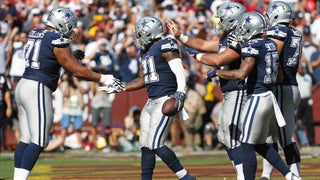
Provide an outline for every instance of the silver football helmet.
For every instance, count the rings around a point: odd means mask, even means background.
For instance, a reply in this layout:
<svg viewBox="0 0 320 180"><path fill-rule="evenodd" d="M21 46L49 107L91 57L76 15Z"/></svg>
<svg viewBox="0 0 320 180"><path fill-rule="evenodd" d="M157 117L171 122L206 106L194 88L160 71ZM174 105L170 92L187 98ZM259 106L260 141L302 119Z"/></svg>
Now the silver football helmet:
<svg viewBox="0 0 320 180"><path fill-rule="evenodd" d="M281 1L275 1L269 5L266 10L265 13L266 18L268 25L273 26L280 23L289 23L289 25L292 21L292 10L290 6L285 2Z"/></svg>
<svg viewBox="0 0 320 180"><path fill-rule="evenodd" d="M75 15L70 9L63 7L59 7L51 10L45 23L47 26L51 27L67 36L68 37L74 32L74 28L78 27L77 26L77 19Z"/></svg>
<svg viewBox="0 0 320 180"><path fill-rule="evenodd" d="M226 2L219 7L217 11L217 15L216 16L220 19L219 26L220 30L224 33L235 28L238 22L238 19L242 14L246 12L246 11L245 7L241 4L236 2Z"/></svg>
<svg viewBox="0 0 320 180"><path fill-rule="evenodd" d="M150 16L146 17L145 17L137 21L135 27L135 43L137 47L143 50L145 50L150 44L154 39L161 38L163 35L163 27L162 22L158 19L154 17L148 17Z"/></svg>
<svg viewBox="0 0 320 180"><path fill-rule="evenodd" d="M236 30L236 34L240 40L241 39L243 41L247 41L253 37L253 36L264 33L267 27L267 26L266 22L264 18L260 13L256 12L246 12L248 13L244 13L239 19L239 23L237 26Z"/></svg>

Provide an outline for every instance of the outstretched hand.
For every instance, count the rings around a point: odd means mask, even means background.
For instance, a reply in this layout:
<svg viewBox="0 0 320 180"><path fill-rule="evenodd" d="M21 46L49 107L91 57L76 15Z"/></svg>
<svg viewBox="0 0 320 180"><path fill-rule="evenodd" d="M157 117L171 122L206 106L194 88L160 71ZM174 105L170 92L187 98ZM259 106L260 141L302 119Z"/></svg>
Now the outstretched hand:
<svg viewBox="0 0 320 180"><path fill-rule="evenodd" d="M85 52L79 49L72 51L73 56L78 60L83 60L85 56Z"/></svg>
<svg viewBox="0 0 320 180"><path fill-rule="evenodd" d="M125 86L125 83L116 78L114 78L113 81L113 83L108 84L105 86L101 86L99 87L99 91L106 91L108 94L113 93L118 93L124 90Z"/></svg>
<svg viewBox="0 0 320 180"><path fill-rule="evenodd" d="M175 38L179 39L180 35L181 35L181 31L179 30L178 26L175 22L170 19L167 19L167 26L169 29L171 33Z"/></svg>

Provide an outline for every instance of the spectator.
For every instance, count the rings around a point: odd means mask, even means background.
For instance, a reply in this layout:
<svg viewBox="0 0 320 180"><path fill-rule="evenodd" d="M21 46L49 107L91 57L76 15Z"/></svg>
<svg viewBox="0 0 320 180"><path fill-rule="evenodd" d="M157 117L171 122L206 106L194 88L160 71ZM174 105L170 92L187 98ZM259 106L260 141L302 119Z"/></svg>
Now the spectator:
<svg viewBox="0 0 320 180"><path fill-rule="evenodd" d="M9 118L11 117L12 113L12 105L10 93L10 89L11 87L8 81L7 80L5 75L0 75L0 152L5 149L6 149L6 138L5 133L6 135L6 129L9 122Z"/></svg>
<svg viewBox="0 0 320 180"><path fill-rule="evenodd" d="M186 145L186 147L188 151L202 151L201 144L202 142L201 133L203 123L203 119L202 118L204 113L206 113L206 106L205 106L203 97L199 94L195 88L196 83L198 82L198 78L196 74L190 74L187 81L186 99L185 100L184 106L189 115L189 119L185 121L183 121L184 129L184 138Z"/></svg>
<svg viewBox="0 0 320 180"><path fill-rule="evenodd" d="M32 29L37 28L43 28L44 26L42 19L43 12L38 8L32 8L29 13L29 15L26 21L24 21L22 29L23 32L25 32L29 33Z"/></svg>
<svg viewBox="0 0 320 180"><path fill-rule="evenodd" d="M313 74L315 79L315 83L318 84L320 84L320 44L318 44L317 47L317 51L313 52L310 58L310 64L313 70Z"/></svg>
<svg viewBox="0 0 320 180"><path fill-rule="evenodd" d="M225 146L224 145L220 143L219 143L217 135L219 126L218 119L221 109L223 101L219 101L214 107L211 112L211 114L210 116L212 121L206 124L205 128L204 137L204 150L209 150L216 146L217 150Z"/></svg>
<svg viewBox="0 0 320 180"><path fill-rule="evenodd" d="M23 54L25 44L26 46L27 40L27 33L23 32L18 32L18 28L14 28L13 32L13 43L11 43L11 48L9 48L11 52L8 54L12 54L12 56L10 56L10 60L8 66L9 74L11 82L14 88L19 80L20 80L25 69L25 60Z"/></svg>
<svg viewBox="0 0 320 180"><path fill-rule="evenodd" d="M81 133L81 129L83 125L83 116L82 118L84 104L83 103L82 94L81 92L75 83L75 77L71 76L68 71L62 75L62 81L61 88L63 95L63 115L61 121L61 125L63 129L61 130L61 134L63 138L66 138L68 133L68 127L69 129L71 124L73 121L73 127L77 138L77 142L70 148L79 149L82 147L81 142L82 144Z"/></svg>
<svg viewBox="0 0 320 180"><path fill-rule="evenodd" d="M129 45L127 41L126 40L123 44L123 47L121 51L120 49L119 58L120 67L119 74L120 76L122 81L127 82L128 82L134 79L138 76L139 66L139 59L136 46L133 44L133 40Z"/></svg>
<svg viewBox="0 0 320 180"><path fill-rule="evenodd" d="M6 22L5 19L1 19L1 13L0 15L0 20L2 20L0 23L0 31L1 29L0 38L0 75L1 75L5 74L6 70L6 67L8 63L7 56L7 49L6 49L10 41L10 39L12 28L12 21ZM8 27L7 31L2 31L4 28L5 30L7 26Z"/></svg>
<svg viewBox="0 0 320 180"><path fill-rule="evenodd" d="M90 63L90 67L94 69L104 69L110 73L114 73L114 63L115 63L113 55L109 52L107 48L108 44L108 40L104 38L101 38L97 40L97 44L98 48L94 55L90 57L89 55L88 58L91 59Z"/></svg>
<svg viewBox="0 0 320 180"><path fill-rule="evenodd" d="M112 120L111 117L111 111L112 103L116 95L112 94L108 94L104 91L100 91L98 90L99 84L101 87L101 84L95 83L91 83L90 86L90 92L91 92L93 96L91 102L91 109L92 117L91 126L91 131L93 138L94 148L95 146L96 150L100 148L97 148L97 133L100 122L101 124L101 130L99 134L106 140L106 145L105 147L101 147L105 152L109 152L110 150L110 137L112 132L111 129Z"/></svg>
<svg viewBox="0 0 320 180"><path fill-rule="evenodd" d="M298 120L301 120L306 128L307 134L307 138L309 142L308 144L314 147L315 143L314 137L315 138L313 122L313 106L312 108L313 103L312 94L312 79L311 75L307 73L306 68L306 63L302 62L298 69L297 78L299 90L301 95L301 99L297 112L297 116ZM304 146L308 145L306 143L302 143L303 147Z"/></svg>
<svg viewBox="0 0 320 180"><path fill-rule="evenodd" d="M141 111L139 107L137 106L132 106L129 111L129 112L124 119L124 130L123 134L118 137L119 149L120 150L125 152L132 151L139 151L140 149L139 143L140 127L140 123L139 125Z"/></svg>

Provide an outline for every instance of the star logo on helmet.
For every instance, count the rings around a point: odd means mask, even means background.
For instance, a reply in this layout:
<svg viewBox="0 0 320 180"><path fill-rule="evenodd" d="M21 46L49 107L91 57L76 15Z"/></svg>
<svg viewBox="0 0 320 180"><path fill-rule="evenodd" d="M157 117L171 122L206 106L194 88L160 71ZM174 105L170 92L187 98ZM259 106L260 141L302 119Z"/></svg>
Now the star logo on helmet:
<svg viewBox="0 0 320 180"><path fill-rule="evenodd" d="M145 25L149 22L145 19L141 24L143 25L141 26L147 26Z"/></svg>
<svg viewBox="0 0 320 180"><path fill-rule="evenodd" d="M67 19L68 18L72 17L71 16L71 15L68 11L66 14Z"/></svg>
<svg viewBox="0 0 320 180"><path fill-rule="evenodd" d="M245 18L245 23L250 23L251 19L251 17L249 16Z"/></svg>
<svg viewBox="0 0 320 180"><path fill-rule="evenodd" d="M278 7L276 4L273 4L272 7L273 11L274 10Z"/></svg>
<svg viewBox="0 0 320 180"><path fill-rule="evenodd" d="M230 11L232 7L229 5L224 8L228 11L229 9Z"/></svg>

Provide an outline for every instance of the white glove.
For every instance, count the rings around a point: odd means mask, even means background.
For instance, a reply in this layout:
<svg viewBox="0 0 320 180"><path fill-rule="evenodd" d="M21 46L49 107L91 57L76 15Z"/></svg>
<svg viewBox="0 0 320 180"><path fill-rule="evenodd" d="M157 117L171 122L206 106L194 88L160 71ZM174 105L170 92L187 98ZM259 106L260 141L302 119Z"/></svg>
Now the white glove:
<svg viewBox="0 0 320 180"><path fill-rule="evenodd" d="M118 93L124 90L125 88L125 83L120 81L119 79L115 78L114 77L114 81L113 84L111 84L104 86L100 86L99 89L101 91L106 91L108 94L113 93Z"/></svg>
<svg viewBox="0 0 320 180"><path fill-rule="evenodd" d="M112 85L114 82L116 78L112 75L110 74L101 74L101 77L99 82L107 86L110 85Z"/></svg>

